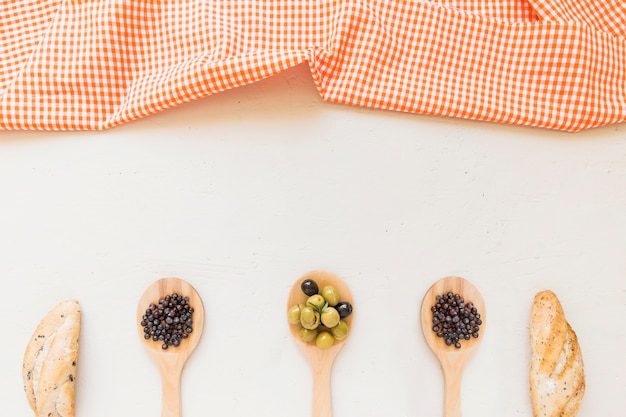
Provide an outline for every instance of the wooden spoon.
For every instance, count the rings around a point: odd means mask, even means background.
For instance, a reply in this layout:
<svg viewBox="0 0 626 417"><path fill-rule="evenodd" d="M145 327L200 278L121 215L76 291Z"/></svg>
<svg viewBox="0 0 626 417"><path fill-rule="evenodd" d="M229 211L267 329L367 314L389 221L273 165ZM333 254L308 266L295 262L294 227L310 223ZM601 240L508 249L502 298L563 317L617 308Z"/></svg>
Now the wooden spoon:
<svg viewBox="0 0 626 417"><path fill-rule="evenodd" d="M162 382L162 417L182 417L181 396L181 376L185 363L199 342L204 326L204 310L201 298L195 289L187 282L178 278L164 278L155 282L145 290L138 303L137 316L137 327L141 342L149 355L159 368ZM178 347L171 346L166 350L162 349L162 343L144 338L144 330L141 324L142 318L151 303L157 304L159 299L174 293L189 297L189 304L194 310L192 314L193 330L187 339L183 339Z"/></svg>
<svg viewBox="0 0 626 417"><path fill-rule="evenodd" d="M335 340L334 345L325 350L319 349L313 341L309 343L302 341L299 335L300 325L289 325L291 333L296 343L310 364L313 376L313 388L312 417L332 417L332 407L330 383L332 366L338 353L349 336L341 341ZM308 296L301 291L301 283L307 279L312 279L318 284L320 292L325 285L332 285L339 291L340 301L344 301L354 305L352 294L348 286L337 276L331 273L322 271L313 271L303 276L295 282L289 294L287 305L287 310L297 304L305 304ZM354 312L344 320L351 331Z"/></svg>
<svg viewBox="0 0 626 417"><path fill-rule="evenodd" d="M477 288L468 281L459 277L446 277L433 284L424 296L421 307L421 325L426 341L440 362L444 377L444 417L461 417L461 381L464 368L478 347L484 335L486 320L486 310L483 298ZM466 302L472 302L480 315L482 322L480 326L479 337L461 341L461 348L457 349L453 346L447 346L443 338L438 337L433 330L432 315L431 307L436 304L436 296L444 294L448 292L462 295Z"/></svg>

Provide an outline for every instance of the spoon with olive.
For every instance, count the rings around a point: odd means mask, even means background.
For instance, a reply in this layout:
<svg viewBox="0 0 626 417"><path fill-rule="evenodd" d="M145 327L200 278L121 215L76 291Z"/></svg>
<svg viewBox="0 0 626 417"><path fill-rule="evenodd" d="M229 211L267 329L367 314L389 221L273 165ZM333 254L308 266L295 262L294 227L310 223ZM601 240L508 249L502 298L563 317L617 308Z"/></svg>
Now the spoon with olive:
<svg viewBox="0 0 626 417"><path fill-rule="evenodd" d="M290 330L296 344L300 349L309 363L312 371L313 377L312 417L332 417L331 374L332 367L335 359L348 337L339 340L335 338L333 343L329 348L321 349L316 345L315 340L306 343L300 336L300 325L289 324ZM309 296L303 292L301 286L304 281L311 280L316 283L320 291L327 286L331 286L339 292L339 297L342 303L349 303L351 309L353 302L352 294L348 286L337 275L323 271L314 271L305 275L296 281L290 291L287 304L288 314L290 308L295 305L306 305ZM343 318L348 329L352 328L353 314Z"/></svg>
<svg viewBox="0 0 626 417"><path fill-rule="evenodd" d="M461 417L461 382L464 368L478 347L483 337L486 319L486 312L484 300L477 288L464 278L450 276L442 279L434 283L426 293L423 299L420 313L422 330L426 341L440 362L444 378L444 417ZM455 333L461 336L457 342L455 337L439 337L437 333ZM462 324L469 333L469 340L464 339L467 337L464 332L459 331ZM452 331L443 330L443 325L447 322ZM451 303L448 299L454 299Z"/></svg>
<svg viewBox="0 0 626 417"><path fill-rule="evenodd" d="M181 383L182 371L187 360L198 344L204 327L204 310L201 298L195 289L187 282L178 278L163 278L153 283L145 290L138 303L137 316L137 328L142 343L148 354L158 367L161 376L162 386L162 417L182 417L181 392ZM159 326L166 327L164 340L154 340L149 332ZM147 322L151 316L153 320L149 326ZM182 327L176 330L176 325L182 323Z"/></svg>

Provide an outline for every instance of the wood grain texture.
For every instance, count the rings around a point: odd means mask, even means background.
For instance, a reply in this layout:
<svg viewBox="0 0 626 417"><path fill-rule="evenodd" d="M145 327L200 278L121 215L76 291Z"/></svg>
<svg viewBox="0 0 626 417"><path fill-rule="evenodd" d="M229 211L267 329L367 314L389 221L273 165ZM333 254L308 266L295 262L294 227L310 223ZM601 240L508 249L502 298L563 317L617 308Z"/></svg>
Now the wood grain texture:
<svg viewBox="0 0 626 417"><path fill-rule="evenodd" d="M325 350L320 349L313 343L307 343L301 340L299 333L300 325L289 325L290 331L296 344L305 356L311 367L313 379L312 417L332 417L332 409L331 374L334 361L344 344L350 336L340 341L336 339L333 346ZM354 306L353 296L347 284L336 275L325 271L313 271L303 276L295 282L289 294L287 305L287 312L291 306L298 304L305 304L308 297L301 291L300 284L307 279L313 279L318 285L320 290L327 285L333 285L339 292L341 301L346 301ZM354 311L350 316L344 319L351 330L354 315Z"/></svg>
<svg viewBox="0 0 626 417"><path fill-rule="evenodd" d="M195 288L185 281L178 278L164 278L155 282L146 289L140 299L138 304L136 321L139 335L142 344L149 355L158 367L162 382L162 417L182 417L181 384L182 372L186 362L198 344L200 340L204 326L204 307L201 299ZM183 340L179 346L163 350L160 343L145 339L143 328L140 323L144 314L150 303L156 303L161 298L176 292L180 295L189 297L189 305L194 309L193 316L193 331L188 338Z"/></svg>
<svg viewBox="0 0 626 417"><path fill-rule="evenodd" d="M485 304L482 296L476 287L463 278L450 276L435 282L426 293L421 304L420 317L422 330L427 343L439 361L444 375L444 417L458 417L462 416L461 407L461 384L464 368L482 341L486 325L487 319ZM466 302L473 302L478 311L481 315L482 323L480 327L480 337L461 342L462 347L458 349L453 346L447 346L443 338L439 338L433 330L431 307L436 304L436 296L445 294L450 291L463 296Z"/></svg>

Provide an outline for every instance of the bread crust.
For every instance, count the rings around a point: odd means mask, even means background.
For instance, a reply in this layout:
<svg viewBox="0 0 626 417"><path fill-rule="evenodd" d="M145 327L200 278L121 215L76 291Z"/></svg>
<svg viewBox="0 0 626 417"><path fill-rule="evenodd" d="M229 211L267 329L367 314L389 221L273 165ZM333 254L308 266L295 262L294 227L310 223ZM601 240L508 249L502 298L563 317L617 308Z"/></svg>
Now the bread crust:
<svg viewBox="0 0 626 417"><path fill-rule="evenodd" d="M65 300L56 305L39 323L28 344L24 356L22 373L24 384L24 388L29 403L34 412L36 417L73 417L75 413L74 388L75 384L81 313L78 301L74 300Z"/></svg>
<svg viewBox="0 0 626 417"><path fill-rule="evenodd" d="M562 306L556 295L551 291L542 291L535 296L532 307L530 321L531 360L530 367L530 391L534 417L574 417L578 411L585 391L585 380L583 359L577 336L567 321Z"/></svg>

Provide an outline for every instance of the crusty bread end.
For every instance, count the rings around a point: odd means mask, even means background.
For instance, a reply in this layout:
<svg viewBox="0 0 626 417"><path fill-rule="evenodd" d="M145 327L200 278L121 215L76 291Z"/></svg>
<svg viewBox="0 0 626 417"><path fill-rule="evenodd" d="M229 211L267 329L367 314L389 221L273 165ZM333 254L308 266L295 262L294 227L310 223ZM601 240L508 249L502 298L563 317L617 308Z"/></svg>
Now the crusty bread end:
<svg viewBox="0 0 626 417"><path fill-rule="evenodd" d="M582 355L576 334L567 321L561 304L556 295L550 291L541 291L535 297L532 308L530 322L530 339L532 351L530 369L530 391L534 417L574 417L578 411L585 391L585 379Z"/></svg>
<svg viewBox="0 0 626 417"><path fill-rule="evenodd" d="M24 387L28 401L36 417L71 417L75 416L74 394L80 325L80 307L77 300L66 300L55 306L40 322L27 345L23 362L23 375Z"/></svg>

